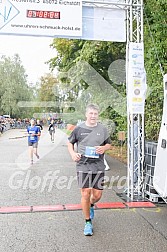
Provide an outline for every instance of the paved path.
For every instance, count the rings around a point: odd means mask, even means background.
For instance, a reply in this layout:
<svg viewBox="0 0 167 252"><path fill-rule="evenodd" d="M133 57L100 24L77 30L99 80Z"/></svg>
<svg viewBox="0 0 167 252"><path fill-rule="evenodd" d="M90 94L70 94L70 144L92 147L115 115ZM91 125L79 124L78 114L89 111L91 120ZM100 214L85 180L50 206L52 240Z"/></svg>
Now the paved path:
<svg viewBox="0 0 167 252"><path fill-rule="evenodd" d="M75 169L75 164L72 160L67 150L67 136L60 130L56 131L56 142L51 144L49 135L45 127L39 143L39 149L40 161L36 160L34 165L30 167L28 156L27 138L21 136L25 136L25 130L12 130L4 133L0 138L0 151L1 155L0 164L0 209L15 209L12 207L19 207L23 206L31 210L26 213L19 211L12 213L0 213L0 252L64 252L68 251L81 252L111 252L126 252L139 251L145 252L160 251L167 251L167 207L165 204L157 205L153 208L128 208L128 207L112 209L100 209L95 210L94 229L94 235L86 238L83 234L84 219L81 210L70 210L50 211L48 207L57 206L63 206L80 204L80 193L77 185ZM126 169L125 165L107 155L107 160L111 168L106 174L110 182L109 189L105 188L101 203L113 202L125 203L117 194L116 192L122 191L123 176L126 176ZM45 208L46 206L46 211L39 211L38 206ZM112 182L114 176L120 183ZM38 210L37 211L31 212L33 208Z"/></svg>

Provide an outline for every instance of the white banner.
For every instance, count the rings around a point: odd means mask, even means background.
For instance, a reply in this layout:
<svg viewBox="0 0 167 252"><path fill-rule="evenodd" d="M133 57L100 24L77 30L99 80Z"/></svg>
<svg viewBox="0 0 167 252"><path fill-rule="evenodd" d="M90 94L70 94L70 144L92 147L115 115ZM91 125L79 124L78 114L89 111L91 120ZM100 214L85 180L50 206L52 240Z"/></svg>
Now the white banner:
<svg viewBox="0 0 167 252"><path fill-rule="evenodd" d="M70 36L69 38L78 39L92 40L105 41L126 42L126 10L118 8L114 8L99 7L83 6L82 13L82 36L78 37L72 37ZM64 38L68 38L67 36L64 36Z"/></svg>
<svg viewBox="0 0 167 252"><path fill-rule="evenodd" d="M144 109L146 93L147 86L146 83L146 75L144 67L144 48L143 43L132 43L132 41L129 45L129 52L128 73L128 82L127 95L128 111L131 113L136 114L134 113L140 114L144 114Z"/></svg>
<svg viewBox="0 0 167 252"><path fill-rule="evenodd" d="M68 36L82 36L82 0L45 0L0 0L0 34L7 34L26 35L45 36L49 36L53 37L57 35Z"/></svg>

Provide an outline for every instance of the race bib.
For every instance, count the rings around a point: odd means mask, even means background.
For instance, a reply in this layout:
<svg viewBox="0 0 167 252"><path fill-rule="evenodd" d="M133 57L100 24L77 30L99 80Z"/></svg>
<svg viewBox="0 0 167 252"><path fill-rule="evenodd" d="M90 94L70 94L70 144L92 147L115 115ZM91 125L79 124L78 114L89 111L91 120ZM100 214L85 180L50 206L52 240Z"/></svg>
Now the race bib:
<svg viewBox="0 0 167 252"><path fill-rule="evenodd" d="M35 137L34 136L30 136L30 140L35 140Z"/></svg>
<svg viewBox="0 0 167 252"><path fill-rule="evenodd" d="M96 153L96 148L94 147L86 146L85 151L85 157L94 158L99 158L99 154Z"/></svg>
<svg viewBox="0 0 167 252"><path fill-rule="evenodd" d="M35 131L31 130L29 132L29 139L30 141L34 141L35 140L35 136L32 136L32 134L35 134Z"/></svg>

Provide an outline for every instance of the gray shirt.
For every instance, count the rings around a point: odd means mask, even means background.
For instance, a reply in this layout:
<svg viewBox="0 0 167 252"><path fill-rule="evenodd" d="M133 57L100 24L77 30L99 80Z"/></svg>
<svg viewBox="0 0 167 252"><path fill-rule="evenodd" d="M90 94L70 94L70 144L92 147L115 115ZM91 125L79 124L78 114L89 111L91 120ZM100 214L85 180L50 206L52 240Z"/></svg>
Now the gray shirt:
<svg viewBox="0 0 167 252"><path fill-rule="evenodd" d="M105 167L104 162L104 154L100 154L98 158L94 158L86 157L86 147L102 146L106 144L110 144L111 142L109 135L106 128L100 123L97 123L97 126L91 127L86 126L85 122L75 128L72 132L68 139L70 143L75 144L76 142L77 148L77 152L81 154L81 158L77 163L76 168L77 166L77 171L87 172L91 172L96 173L100 171L104 171Z"/></svg>

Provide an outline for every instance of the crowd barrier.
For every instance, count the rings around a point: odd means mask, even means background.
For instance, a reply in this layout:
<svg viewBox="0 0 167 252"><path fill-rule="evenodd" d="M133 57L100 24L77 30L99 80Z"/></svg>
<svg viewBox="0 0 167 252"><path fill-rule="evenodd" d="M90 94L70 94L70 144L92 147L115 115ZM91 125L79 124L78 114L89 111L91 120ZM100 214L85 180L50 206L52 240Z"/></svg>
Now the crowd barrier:
<svg viewBox="0 0 167 252"><path fill-rule="evenodd" d="M153 180L155 165L156 156L157 146L157 142L151 141L145 141L145 150L144 167L144 191L145 197L149 199L149 201L156 202L158 202L162 200L158 193L157 192L154 188L153 184Z"/></svg>
<svg viewBox="0 0 167 252"><path fill-rule="evenodd" d="M22 122L17 122L17 121L13 123L0 123L0 133L2 134L6 131L10 130L11 129L26 129L29 124L30 123Z"/></svg>

